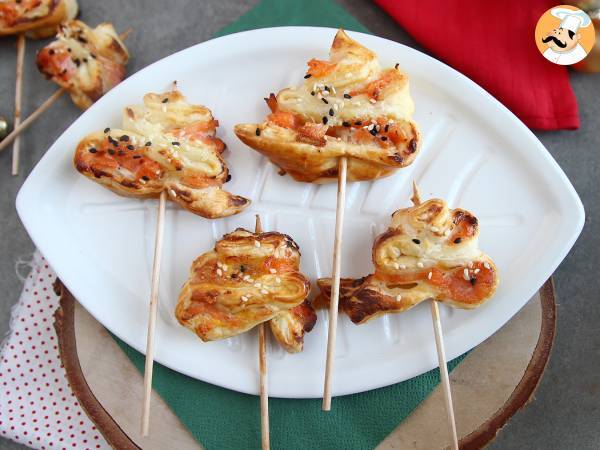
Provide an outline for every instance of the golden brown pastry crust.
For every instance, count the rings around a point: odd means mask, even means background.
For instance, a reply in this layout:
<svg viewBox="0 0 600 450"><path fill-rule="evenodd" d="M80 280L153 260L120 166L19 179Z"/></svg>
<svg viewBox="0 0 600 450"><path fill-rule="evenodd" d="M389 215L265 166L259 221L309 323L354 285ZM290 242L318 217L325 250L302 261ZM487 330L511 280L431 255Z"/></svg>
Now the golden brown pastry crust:
<svg viewBox="0 0 600 450"><path fill-rule="evenodd" d="M216 135L217 122L207 107L188 103L179 91L171 91L163 94L148 94L144 96L144 105L132 105L125 108L123 116L123 129L108 129L90 134L79 143L74 156L74 166L81 174L121 195L136 197L158 197L164 189L169 198L191 212L207 218L223 217L239 213L251 202L247 199L224 191L221 186L230 179L226 164L221 154L226 146Z"/></svg>
<svg viewBox="0 0 600 450"><path fill-rule="evenodd" d="M111 24L103 23L92 29L78 19L61 24L56 40L49 44L39 51L36 60L38 68L47 78L52 80L69 92L74 103L82 109L86 109L125 78L126 73L125 66L129 58L128 51Z"/></svg>
<svg viewBox="0 0 600 450"><path fill-rule="evenodd" d="M343 30L339 30L332 44L329 61L311 60L304 84L296 88L287 88L265 99L272 112L263 124L240 124L235 126L235 133L244 143L268 157L271 161L298 181L324 183L337 180L338 160L340 156L348 157L348 181L372 180L390 175L395 171L412 163L420 147L420 133L412 118L414 107L409 91L408 77L396 67L381 70L376 55L349 37Z"/></svg>
<svg viewBox="0 0 600 450"><path fill-rule="evenodd" d="M0 0L0 36L20 34L25 32L29 38L37 39L46 38L52 36L56 33L58 26L61 22L74 19L77 15L78 11L78 7L77 0Z"/></svg>
<svg viewBox="0 0 600 450"><path fill-rule="evenodd" d="M310 301L306 300L303 303L289 310L282 312L269 321L270 329L277 340L288 353L297 353L302 351L304 342L304 335L312 330L316 323L317 319L316 312Z"/></svg>
<svg viewBox="0 0 600 450"><path fill-rule="evenodd" d="M261 323L275 318L282 313L303 314L299 308L310 293L310 281L299 271L300 253L297 244L288 236L277 232L253 233L240 228L224 237L216 243L214 250L201 255L193 262L189 277L181 291L175 313L180 323L194 332L204 341L223 339L242 333ZM295 348L302 347L301 337L299 342L294 342Z"/></svg>
<svg viewBox="0 0 600 450"><path fill-rule="evenodd" d="M421 204L396 211L392 217L392 223L388 230L377 238L373 247L372 259L375 266L375 273L360 279L341 279L339 308L346 313L354 323L360 324L385 313L402 312L427 299L433 299L460 308L471 309L479 306L493 296L499 281L497 270L492 260L478 248L479 228L477 218L464 209L449 209L443 200L432 199ZM321 290L317 303L328 303L331 290L331 279L320 279L317 283Z"/></svg>

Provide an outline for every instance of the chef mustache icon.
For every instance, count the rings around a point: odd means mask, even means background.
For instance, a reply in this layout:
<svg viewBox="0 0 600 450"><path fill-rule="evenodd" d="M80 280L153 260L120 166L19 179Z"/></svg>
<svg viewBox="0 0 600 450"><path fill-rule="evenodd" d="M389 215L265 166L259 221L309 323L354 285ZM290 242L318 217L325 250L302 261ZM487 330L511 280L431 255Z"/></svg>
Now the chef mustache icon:
<svg viewBox="0 0 600 450"><path fill-rule="evenodd" d="M565 48L567 44L564 42L560 41L557 37L551 35L542 39L543 44L544 43L547 43L551 41L553 41L557 46L561 48Z"/></svg>

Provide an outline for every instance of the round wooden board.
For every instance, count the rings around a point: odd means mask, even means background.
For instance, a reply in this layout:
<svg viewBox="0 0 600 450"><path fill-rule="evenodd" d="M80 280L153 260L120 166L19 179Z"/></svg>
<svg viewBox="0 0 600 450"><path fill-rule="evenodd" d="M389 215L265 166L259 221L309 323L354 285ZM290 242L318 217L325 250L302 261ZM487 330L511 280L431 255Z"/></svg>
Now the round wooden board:
<svg viewBox="0 0 600 450"><path fill-rule="evenodd" d="M142 400L143 378L103 327L79 305L58 279L55 285L57 294L61 296L61 306L55 314L55 326L58 337L60 353L70 384L84 409L108 442L116 449L153 449L176 448L181 450L202 448L169 408L154 391L152 396L150 437L141 437L139 411ZM513 415L531 399L548 361L555 333L556 314L553 285L550 279L519 313L512 318L504 327L472 351L450 376L461 449L479 449L489 443ZM442 390L439 385L428 398L379 445L377 449L446 449L450 443Z"/></svg>

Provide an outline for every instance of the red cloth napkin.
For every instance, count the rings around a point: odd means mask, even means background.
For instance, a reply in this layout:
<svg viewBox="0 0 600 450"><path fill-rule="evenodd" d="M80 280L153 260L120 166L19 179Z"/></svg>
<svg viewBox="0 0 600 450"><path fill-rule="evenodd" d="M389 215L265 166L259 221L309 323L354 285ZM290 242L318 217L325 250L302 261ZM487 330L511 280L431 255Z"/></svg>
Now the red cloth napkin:
<svg viewBox="0 0 600 450"><path fill-rule="evenodd" d="M564 129L577 129L580 125L576 98L572 90L566 68L549 62L538 52L534 39L535 26L540 16L558 2L547 0L531 0L525 3L521 0L448 2L440 2L436 0L374 0L389 14L420 44L442 60L473 80L493 95L531 128L547 130Z"/></svg>

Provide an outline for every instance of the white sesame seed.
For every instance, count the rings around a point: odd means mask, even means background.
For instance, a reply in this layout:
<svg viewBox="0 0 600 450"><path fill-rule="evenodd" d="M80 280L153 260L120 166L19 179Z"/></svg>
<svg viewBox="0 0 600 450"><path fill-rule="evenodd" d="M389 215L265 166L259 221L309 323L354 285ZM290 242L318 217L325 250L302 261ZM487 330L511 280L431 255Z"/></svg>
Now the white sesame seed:
<svg viewBox="0 0 600 450"><path fill-rule="evenodd" d="M269 270L271 274L273 274L277 273L277 270L273 268L270 268Z"/></svg>
<svg viewBox="0 0 600 450"><path fill-rule="evenodd" d="M243 278L244 281L248 281L250 280L250 276L248 275L244 275Z"/></svg>
<svg viewBox="0 0 600 450"><path fill-rule="evenodd" d="M400 263L399 268L402 270L406 269L406 265L402 264L401 265Z"/></svg>
<svg viewBox="0 0 600 450"><path fill-rule="evenodd" d="M327 90L323 90L321 94L322 94L323 98L324 97L329 95L329 91Z"/></svg>
<svg viewBox="0 0 600 450"><path fill-rule="evenodd" d="M228 269L228 266L224 264L222 264L221 268L225 271L229 270Z"/></svg>
<svg viewBox="0 0 600 450"><path fill-rule="evenodd" d="M489 263L488 262L484 262L484 267L489 270L491 267Z"/></svg>
<svg viewBox="0 0 600 450"><path fill-rule="evenodd" d="M419 261L418 263L417 261L417 267L422 268L424 267L424 264L423 263Z"/></svg>
<svg viewBox="0 0 600 450"><path fill-rule="evenodd" d="M374 129L372 128L375 128L375 124L371 124L366 128L370 131Z"/></svg>
<svg viewBox="0 0 600 450"><path fill-rule="evenodd" d="M216 264L217 266L217 267L221 268L222 267L222 263L219 261L218 260Z"/></svg>
<svg viewBox="0 0 600 450"><path fill-rule="evenodd" d="M396 301L400 302L402 299L402 297L399 293L396 297Z"/></svg>
<svg viewBox="0 0 600 450"><path fill-rule="evenodd" d="M259 248L261 247L261 243L259 241L255 240L254 243L255 247Z"/></svg>
<svg viewBox="0 0 600 450"><path fill-rule="evenodd" d="M350 73L346 73L345 77L348 78L352 77L352 74Z"/></svg>
<svg viewBox="0 0 600 450"><path fill-rule="evenodd" d="M429 272L428 275L428 279L431 280L432 278L432 272Z"/></svg>
<svg viewBox="0 0 600 450"><path fill-rule="evenodd" d="M334 86L332 84L331 89L334 95L335 93L336 95L336 91Z"/></svg>
<svg viewBox="0 0 600 450"><path fill-rule="evenodd" d="M260 293L264 295L268 295L269 293L270 292L265 289L261 289Z"/></svg>
<svg viewBox="0 0 600 450"><path fill-rule="evenodd" d="M162 107L162 112L165 113L167 112L167 109L166 104L163 104Z"/></svg>
<svg viewBox="0 0 600 450"><path fill-rule="evenodd" d="M241 300L244 302L247 302L248 301L248 297L244 296L241 296Z"/></svg>
<svg viewBox="0 0 600 450"><path fill-rule="evenodd" d="M480 269L478 268L474 270L474 273L477 274L480 272Z"/></svg>
<svg viewBox="0 0 600 450"><path fill-rule="evenodd" d="M469 271L466 267L463 272L463 278L467 281L471 280L470 279L469 275Z"/></svg>
<svg viewBox="0 0 600 450"><path fill-rule="evenodd" d="M446 237L450 235L451 231L450 229L446 229L444 232L444 236L446 236Z"/></svg>
<svg viewBox="0 0 600 450"><path fill-rule="evenodd" d="M395 247L393 247L392 250L394 254L396 257L400 256L401 253L399 249Z"/></svg>
<svg viewBox="0 0 600 450"><path fill-rule="evenodd" d="M400 268L398 263L393 263L393 265L395 269L399 269Z"/></svg>
<svg viewBox="0 0 600 450"><path fill-rule="evenodd" d="M436 232L440 231L439 230L436 226L431 226L431 231Z"/></svg>
<svg viewBox="0 0 600 450"><path fill-rule="evenodd" d="M173 197L177 197L177 193L172 189L169 189L169 194Z"/></svg>
<svg viewBox="0 0 600 450"><path fill-rule="evenodd" d="M254 287L259 288L261 288L262 284L261 286L261 283L258 282L254 284Z"/></svg>
<svg viewBox="0 0 600 450"><path fill-rule="evenodd" d="M216 272L218 276L222 276L223 273L221 269L217 269Z"/></svg>
<svg viewBox="0 0 600 450"><path fill-rule="evenodd" d="M339 108L337 103L333 105L333 108L336 112Z"/></svg>
<svg viewBox="0 0 600 450"><path fill-rule="evenodd" d="M468 264L467 264L470 269L473 268L473 264L472 261L469 261Z"/></svg>
<svg viewBox="0 0 600 450"><path fill-rule="evenodd" d="M369 101L373 104L377 103L375 102L377 101L373 98L370 98Z"/></svg>

